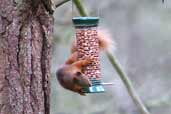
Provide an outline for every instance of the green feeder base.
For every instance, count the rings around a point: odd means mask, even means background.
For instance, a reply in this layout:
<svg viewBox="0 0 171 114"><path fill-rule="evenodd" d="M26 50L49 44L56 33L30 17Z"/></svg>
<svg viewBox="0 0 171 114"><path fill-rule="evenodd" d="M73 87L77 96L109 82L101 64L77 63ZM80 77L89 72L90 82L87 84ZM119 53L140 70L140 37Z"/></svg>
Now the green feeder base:
<svg viewBox="0 0 171 114"><path fill-rule="evenodd" d="M100 93L105 92L104 88L102 87L104 86L98 85L97 86L85 87L82 89L84 93Z"/></svg>
<svg viewBox="0 0 171 114"><path fill-rule="evenodd" d="M104 88L102 87L104 86L102 86L100 81L95 79L92 79L91 82L92 82L92 86L90 87L86 87L82 88L83 92L86 93L100 93L105 92Z"/></svg>

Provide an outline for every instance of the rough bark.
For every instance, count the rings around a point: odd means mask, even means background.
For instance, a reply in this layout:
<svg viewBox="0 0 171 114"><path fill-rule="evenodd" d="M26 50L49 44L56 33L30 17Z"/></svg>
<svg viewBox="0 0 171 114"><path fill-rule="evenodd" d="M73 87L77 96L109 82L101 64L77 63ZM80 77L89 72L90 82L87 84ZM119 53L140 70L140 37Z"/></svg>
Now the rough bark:
<svg viewBox="0 0 171 114"><path fill-rule="evenodd" d="M53 24L53 19L51 15L50 16L43 4L40 0L23 0L17 3L13 0L0 0L0 114L49 114L50 100L50 62L51 56Z"/></svg>

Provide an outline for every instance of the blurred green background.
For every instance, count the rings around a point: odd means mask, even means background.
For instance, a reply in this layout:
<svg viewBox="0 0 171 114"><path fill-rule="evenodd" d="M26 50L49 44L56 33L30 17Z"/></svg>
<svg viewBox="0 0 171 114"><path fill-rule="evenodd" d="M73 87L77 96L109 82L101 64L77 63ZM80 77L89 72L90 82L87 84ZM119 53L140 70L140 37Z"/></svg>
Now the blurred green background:
<svg viewBox="0 0 171 114"><path fill-rule="evenodd" d="M166 0L163 5L161 0L82 0L84 6L91 16L100 16L100 27L103 27L109 30L117 45L117 49L114 53L131 80L138 94L152 114L171 114L171 37L171 0ZM80 96L80 95L63 89L59 84L56 79L55 73L57 68L66 60L70 53L70 47L71 43L74 38L74 28L71 20L73 16L78 16L78 13L75 7L72 8L72 3L68 2L56 9L54 15L55 19L54 34L54 40L51 71L52 75L51 86L51 114L140 114L137 108L132 101L125 88L125 87L110 63L104 53L101 54L101 65L103 80L105 82L114 82L114 85L105 87L107 93L97 94L90 94L85 97ZM57 3L59 0L53 1Z"/></svg>

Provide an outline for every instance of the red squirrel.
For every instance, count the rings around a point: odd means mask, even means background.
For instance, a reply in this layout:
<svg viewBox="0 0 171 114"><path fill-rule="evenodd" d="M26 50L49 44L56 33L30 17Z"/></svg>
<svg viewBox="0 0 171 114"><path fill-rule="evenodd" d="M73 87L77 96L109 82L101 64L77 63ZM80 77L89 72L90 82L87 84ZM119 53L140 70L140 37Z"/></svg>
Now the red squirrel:
<svg viewBox="0 0 171 114"><path fill-rule="evenodd" d="M66 60L65 64L60 67L57 71L56 75L59 82L61 86L67 89L85 96L85 94L82 90L83 87L89 87L91 86L91 82L90 81L82 72L82 68L87 65L93 61L93 58L89 57L87 59L81 60L77 60L77 51L76 42L75 40L72 44L71 50L71 54L67 60ZM104 50L109 51L112 47L113 49L114 44L112 43L114 43L109 34L105 32L105 30L98 29L99 44L99 48L102 50Z"/></svg>

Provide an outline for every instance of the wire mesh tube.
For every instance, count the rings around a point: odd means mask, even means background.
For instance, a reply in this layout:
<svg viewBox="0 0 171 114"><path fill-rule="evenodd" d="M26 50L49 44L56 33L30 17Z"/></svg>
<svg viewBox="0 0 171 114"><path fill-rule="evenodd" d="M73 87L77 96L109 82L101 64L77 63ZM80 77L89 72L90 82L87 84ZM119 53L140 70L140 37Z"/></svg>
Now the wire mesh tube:
<svg viewBox="0 0 171 114"><path fill-rule="evenodd" d="M95 93L104 92L104 89L102 85L101 84L101 75L100 68L99 47L99 41L98 37L97 28L99 20L99 18L97 17L76 17L72 19L75 26L76 32L77 52L78 50L78 60L86 59L88 57L93 57L94 59L94 61L88 65L83 68L83 73L91 80L92 84L92 86L91 87L87 87L83 88L83 91L86 93Z"/></svg>

